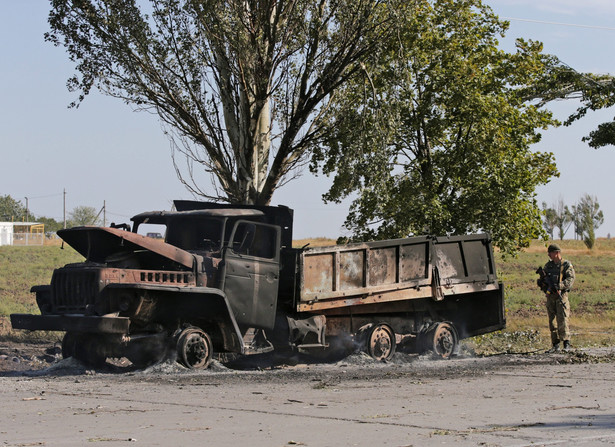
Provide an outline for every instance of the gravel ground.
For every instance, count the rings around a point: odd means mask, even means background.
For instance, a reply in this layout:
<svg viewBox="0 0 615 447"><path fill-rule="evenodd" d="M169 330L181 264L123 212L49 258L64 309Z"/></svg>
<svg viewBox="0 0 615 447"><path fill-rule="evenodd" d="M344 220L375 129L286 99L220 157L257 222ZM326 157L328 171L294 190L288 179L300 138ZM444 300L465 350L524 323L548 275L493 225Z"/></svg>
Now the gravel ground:
<svg viewBox="0 0 615 447"><path fill-rule="evenodd" d="M2 398L0 414L0 439L3 446L79 446L101 443L106 447L132 444L146 446L180 445L321 446L426 446L439 445L486 446L615 445L615 348L587 349L555 354L539 353L477 357L466 353L449 360L434 360L429 357L397 353L389 363L379 363L360 353L325 363L304 357L255 356L224 363L215 360L207 371L189 371L171 360L140 371L117 361L100 370L92 370L72 359L61 360L57 346L0 343L0 387Z"/></svg>

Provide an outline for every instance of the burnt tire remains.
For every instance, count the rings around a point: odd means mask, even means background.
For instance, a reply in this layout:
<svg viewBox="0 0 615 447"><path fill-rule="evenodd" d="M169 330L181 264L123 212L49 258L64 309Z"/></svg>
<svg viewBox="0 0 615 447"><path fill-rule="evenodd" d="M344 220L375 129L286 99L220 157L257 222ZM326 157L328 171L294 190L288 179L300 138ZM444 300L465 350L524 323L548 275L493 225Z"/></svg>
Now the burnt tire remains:
<svg viewBox="0 0 615 447"><path fill-rule="evenodd" d="M74 357L76 348L77 340L77 335L73 332L66 332L62 340L61 350L62 352L62 357L65 359L70 357Z"/></svg>

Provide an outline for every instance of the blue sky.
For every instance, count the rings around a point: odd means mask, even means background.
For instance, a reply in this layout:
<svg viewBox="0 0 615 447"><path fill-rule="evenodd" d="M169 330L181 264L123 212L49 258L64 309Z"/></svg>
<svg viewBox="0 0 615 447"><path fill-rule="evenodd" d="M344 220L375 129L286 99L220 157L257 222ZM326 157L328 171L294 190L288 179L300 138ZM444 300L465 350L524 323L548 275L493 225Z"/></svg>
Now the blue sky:
<svg viewBox="0 0 615 447"><path fill-rule="evenodd" d="M64 188L67 211L84 204L99 209L106 203L108 221L127 222L131 216L142 211L169 209L174 198L192 198L177 178L172 165L170 146L155 115L135 112L121 101L94 93L77 109L66 108L75 97L64 85L74 69L63 49L44 42L43 35L47 29L48 2L41 0L0 0L0 52L2 59L0 74L1 107L0 112L0 195L8 194L25 204L26 196L32 213L62 219ZM615 3L610 0L509 0L488 0L487 4L501 17L511 19L511 28L502 44L509 50L518 36L544 42L545 52L555 54L565 63L580 71L599 73L615 73L615 52L612 43L615 38ZM597 231L598 236L615 235L615 199L612 195L615 146L594 150L580 140L600 123L614 118L615 110L596 111L573 126L547 130L536 149L555 153L561 176L538 190L538 200L553 204L561 197L570 206L586 193L597 197L605 216L605 222ZM330 183L326 177L314 177L307 172L275 193L272 204L284 204L295 209L295 237L336 237L343 233L341 226L347 211L347 204L323 204L320 197ZM552 107L558 117L563 119L578 106L573 102L559 102Z"/></svg>

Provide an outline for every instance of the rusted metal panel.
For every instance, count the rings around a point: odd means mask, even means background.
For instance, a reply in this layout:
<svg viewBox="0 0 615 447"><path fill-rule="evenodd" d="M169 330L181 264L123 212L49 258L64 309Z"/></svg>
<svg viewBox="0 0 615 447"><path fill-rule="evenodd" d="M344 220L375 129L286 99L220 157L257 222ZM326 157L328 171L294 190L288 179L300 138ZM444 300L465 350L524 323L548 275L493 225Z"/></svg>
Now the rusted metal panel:
<svg viewBox="0 0 615 447"><path fill-rule="evenodd" d="M406 282L421 279L427 279L430 275L430 245L428 241L422 240L417 243L400 245L400 282Z"/></svg>
<svg viewBox="0 0 615 447"><path fill-rule="evenodd" d="M431 280L431 272L428 267L429 252L426 248L427 238L421 237L414 240L404 239L311 249L303 252L300 258L301 273L299 310L304 311L332 307L334 303L322 304L323 300L334 300L340 305L351 305L378 301L386 294L413 288L418 290L412 295L423 296L430 292L417 292L421 286L427 286Z"/></svg>
<svg viewBox="0 0 615 447"><path fill-rule="evenodd" d="M434 240L435 263L439 271L439 275L443 282L452 284L462 282L483 281L496 282L495 265L490 238L486 235L468 235L464 236L439 237Z"/></svg>
<svg viewBox="0 0 615 447"><path fill-rule="evenodd" d="M343 307L364 306L378 303L425 298L441 301L445 296L480 292L498 288L497 284L488 235L437 238L421 237L330 247L322 247L305 251L302 255L302 273L297 310L301 312L312 312Z"/></svg>
<svg viewBox="0 0 615 447"><path fill-rule="evenodd" d="M116 255L123 252L129 252L141 249L146 249L180 264L189 269L193 268L195 260L192 254L175 246L135 233L114 228L85 226L57 231L60 237L88 260L96 262L105 262L110 255Z"/></svg>
<svg viewBox="0 0 615 447"><path fill-rule="evenodd" d="M369 251L368 266L369 286L375 286L391 284L395 284L398 280L398 270L397 266L398 262L398 251L397 247L385 247L381 248L375 248Z"/></svg>
<svg viewBox="0 0 615 447"><path fill-rule="evenodd" d="M309 294L319 294L335 291L335 285L334 281L336 269L336 252L331 253L313 254L307 254L302 257L303 263L302 274L303 272L303 290Z"/></svg>
<svg viewBox="0 0 615 447"><path fill-rule="evenodd" d="M398 290L348 297L336 297L333 299L316 300L308 302L302 303L298 306L300 311L310 312L327 310L341 307L360 306L371 304L376 304L425 298L435 298L431 285L426 285L416 288L406 288ZM443 296L437 299L440 300L447 296L464 294L495 290L499 289L497 284L480 284L460 284L443 288Z"/></svg>
<svg viewBox="0 0 615 447"><path fill-rule="evenodd" d="M379 303L431 297L432 293L429 286L415 289L413 288L407 288L399 290L394 290L384 291L380 293L366 294L344 297L337 296L329 299L315 300L302 303L299 304L299 311L304 312L311 312L337 308L342 307L358 306Z"/></svg>
<svg viewBox="0 0 615 447"><path fill-rule="evenodd" d="M365 262L365 249L358 249L360 250L343 251L339 253L339 274L340 290L352 290L361 288L365 286L365 277L366 273Z"/></svg>

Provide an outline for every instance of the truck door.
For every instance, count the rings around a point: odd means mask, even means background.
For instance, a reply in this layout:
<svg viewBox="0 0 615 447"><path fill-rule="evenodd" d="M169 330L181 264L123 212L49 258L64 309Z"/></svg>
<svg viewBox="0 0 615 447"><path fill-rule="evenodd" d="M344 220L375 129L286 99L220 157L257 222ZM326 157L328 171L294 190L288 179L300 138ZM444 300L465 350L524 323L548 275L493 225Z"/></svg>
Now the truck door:
<svg viewBox="0 0 615 447"><path fill-rule="evenodd" d="M238 323L247 327L270 329L274 327L279 283L280 230L278 226L239 220L235 225L228 243L224 251L223 289L233 310Z"/></svg>

